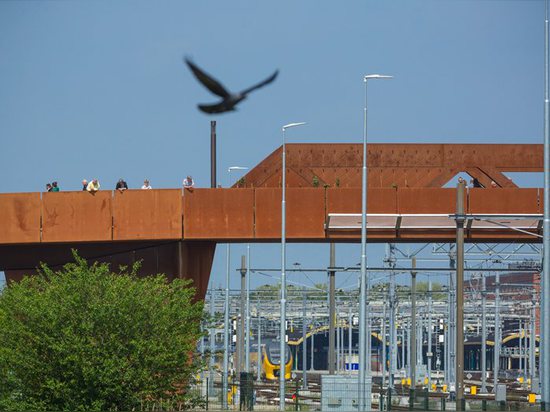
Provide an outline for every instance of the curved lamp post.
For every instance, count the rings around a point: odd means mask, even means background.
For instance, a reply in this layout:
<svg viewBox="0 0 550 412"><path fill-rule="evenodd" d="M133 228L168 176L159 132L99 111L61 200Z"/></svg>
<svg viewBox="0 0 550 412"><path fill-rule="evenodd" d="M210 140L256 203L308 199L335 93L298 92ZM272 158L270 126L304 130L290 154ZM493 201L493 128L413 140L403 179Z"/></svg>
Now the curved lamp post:
<svg viewBox="0 0 550 412"><path fill-rule="evenodd" d="M367 310L366 311L367 295L366 256L366 224L367 202L367 90L368 80L383 79L390 79L394 77L392 76L377 74L364 75L365 91L364 122L363 137L363 154L362 177L362 203L361 226L361 260L360 265L361 269L360 280L360 300L359 323L359 372L358 376L359 396L359 411L370 410L370 398L367 399L366 392L366 378L371 376L370 353L370 328Z"/></svg>
<svg viewBox="0 0 550 412"><path fill-rule="evenodd" d="M227 399L228 383L228 370L229 348L229 315L230 307L229 303L230 297L230 243L226 243L226 286L225 290L224 315L224 345L223 366L222 389L223 394L222 397L222 409L228 409ZM248 170L248 167L234 166L228 167L228 175L230 181L231 172L234 170Z"/></svg>
<svg viewBox="0 0 550 412"><path fill-rule="evenodd" d="M279 376L280 398L279 411L285 411L285 369L286 347L286 259L286 146L285 135L286 129L299 126L305 125L305 122L296 122L282 126L282 136L283 140L282 151L282 199L281 208L282 212L281 231L281 270L280 315L280 357L279 361L280 371Z"/></svg>

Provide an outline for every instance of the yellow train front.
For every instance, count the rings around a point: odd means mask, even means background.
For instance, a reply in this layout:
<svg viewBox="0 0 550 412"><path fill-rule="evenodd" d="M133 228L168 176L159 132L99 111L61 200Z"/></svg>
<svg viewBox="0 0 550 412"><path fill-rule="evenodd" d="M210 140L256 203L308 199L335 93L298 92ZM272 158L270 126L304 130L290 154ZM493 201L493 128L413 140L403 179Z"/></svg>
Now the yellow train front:
<svg viewBox="0 0 550 412"><path fill-rule="evenodd" d="M280 342L272 342L262 346L262 377L267 380L278 380L280 375ZM286 343L285 356L285 379L287 380L291 378L291 374L293 359L289 346Z"/></svg>

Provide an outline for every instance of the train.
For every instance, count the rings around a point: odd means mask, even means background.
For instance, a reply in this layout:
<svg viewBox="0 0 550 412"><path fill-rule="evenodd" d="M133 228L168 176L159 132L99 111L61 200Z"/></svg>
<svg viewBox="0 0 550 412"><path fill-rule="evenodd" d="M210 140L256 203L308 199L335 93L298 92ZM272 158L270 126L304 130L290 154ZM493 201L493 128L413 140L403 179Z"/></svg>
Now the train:
<svg viewBox="0 0 550 412"><path fill-rule="evenodd" d="M280 343L275 341L262 345L261 351L262 355L262 378L268 381L278 380L280 375ZM284 370L285 376L285 380L291 379L291 372L293 364L293 357L289 345L286 343L285 358L285 365Z"/></svg>

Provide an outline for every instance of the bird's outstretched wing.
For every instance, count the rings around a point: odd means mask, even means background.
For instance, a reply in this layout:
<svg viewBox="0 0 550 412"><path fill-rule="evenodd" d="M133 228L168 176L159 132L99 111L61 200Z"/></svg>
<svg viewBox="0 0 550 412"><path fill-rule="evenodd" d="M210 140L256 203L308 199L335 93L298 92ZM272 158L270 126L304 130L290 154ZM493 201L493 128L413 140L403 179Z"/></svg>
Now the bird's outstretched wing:
<svg viewBox="0 0 550 412"><path fill-rule="evenodd" d="M224 88L222 84L212 77L203 71L191 61L187 58L185 58L185 61L197 79L207 88L213 93L219 96L224 99L230 96L230 93Z"/></svg>
<svg viewBox="0 0 550 412"><path fill-rule="evenodd" d="M277 69L271 76L261 82L242 91L241 94L245 95L251 92L252 91L262 87L274 81L275 79L278 75L279 71Z"/></svg>

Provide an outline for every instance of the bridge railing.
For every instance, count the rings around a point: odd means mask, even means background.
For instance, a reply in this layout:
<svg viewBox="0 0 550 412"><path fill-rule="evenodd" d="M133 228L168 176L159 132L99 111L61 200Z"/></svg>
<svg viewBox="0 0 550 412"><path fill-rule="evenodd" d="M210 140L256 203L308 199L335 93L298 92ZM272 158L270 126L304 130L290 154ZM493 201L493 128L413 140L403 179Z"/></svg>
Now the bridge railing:
<svg viewBox="0 0 550 412"><path fill-rule="evenodd" d="M167 239L260 240L275 240L281 237L281 188L232 188L228 189L196 189L192 191L179 189L100 191L93 195L87 192L30 193L0 194L0 244L12 244L70 242L88 242ZM329 237L324 227L329 213L361 213L361 188L291 188L287 189L287 237L291 240L321 240ZM454 214L456 206L456 190L444 188L373 188L368 191L368 213L409 214L413 213ZM473 214L539 214L543 212L542 189L499 188L495 189L468 189L465 195L466 212ZM472 238L486 235L471 233ZM341 236L356 237L356 233Z"/></svg>

